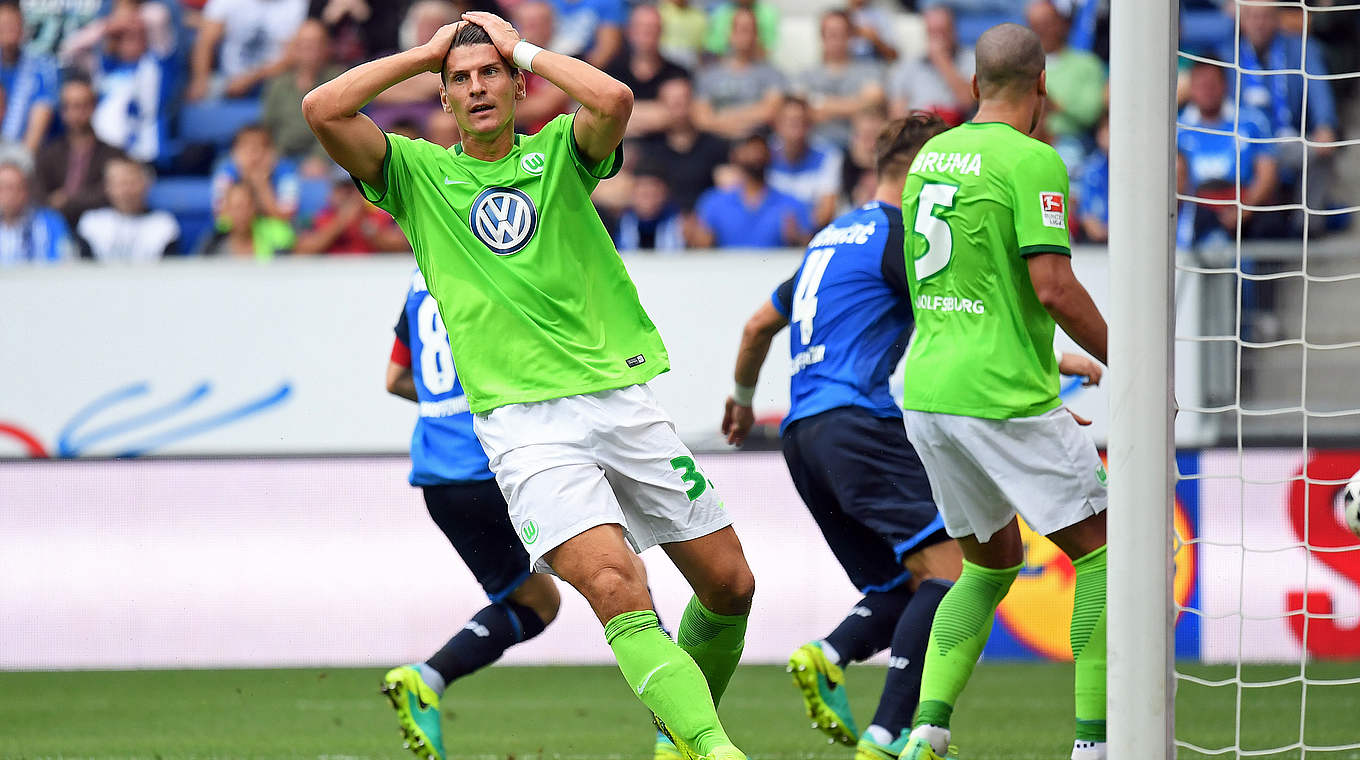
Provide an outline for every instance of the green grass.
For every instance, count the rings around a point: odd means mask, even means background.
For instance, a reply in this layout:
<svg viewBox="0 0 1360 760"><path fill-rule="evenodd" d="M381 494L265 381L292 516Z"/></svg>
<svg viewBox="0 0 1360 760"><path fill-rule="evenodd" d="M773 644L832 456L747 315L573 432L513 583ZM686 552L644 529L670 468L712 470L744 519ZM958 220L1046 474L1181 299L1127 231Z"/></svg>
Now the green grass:
<svg viewBox="0 0 1360 760"><path fill-rule="evenodd" d="M390 708L377 692L378 669L330 669L322 670L0 673L0 758L406 758ZM650 757L651 735L648 717L612 667L562 667L558 668L494 668L459 682L445 700L446 744L455 760L639 760ZM955 737L967 760L1063 760L1070 750L1071 665L986 663L979 667L954 718ZM804 720L797 696L780 667L743 667L735 677L721 710L731 735L758 760L851 760L849 749L828 745ZM1243 747L1260 748L1287 745L1299 739L1300 686L1294 685L1243 691ZM1233 743L1237 689L1182 685L1178 703L1179 737L1208 747ZM1360 741L1360 686L1309 686L1305 738L1310 744L1327 745ZM860 666L850 670L850 696L863 725L871 714L884 671ZM1310 665L1309 678L1342 678L1360 675L1360 664ZM1248 679L1262 681L1297 674L1297 668L1248 668ZM1232 669L1193 667L1195 675L1222 679ZM1330 760L1356 760L1360 751L1308 756ZM1269 756L1281 760L1300 757L1296 751Z"/></svg>

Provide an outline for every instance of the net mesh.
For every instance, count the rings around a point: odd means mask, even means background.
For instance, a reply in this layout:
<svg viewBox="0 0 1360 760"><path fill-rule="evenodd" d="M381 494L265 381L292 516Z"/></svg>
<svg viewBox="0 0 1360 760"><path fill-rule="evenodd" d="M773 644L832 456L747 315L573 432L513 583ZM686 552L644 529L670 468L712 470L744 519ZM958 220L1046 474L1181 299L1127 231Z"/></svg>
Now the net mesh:
<svg viewBox="0 0 1360 760"><path fill-rule="evenodd" d="M1195 493L1196 526L1176 540L1196 556L1196 592L1178 597L1178 642L1187 627L1197 634L1198 652L1179 647L1175 679L1178 756L1360 758L1360 570L1360 543L1340 517L1340 491L1360 466L1360 400L1353 377L1360 364L1360 249L1354 232L1333 232L1360 207L1342 202L1336 174L1360 159L1346 150L1359 144L1320 124L1321 100L1335 101L1337 111L1355 110L1353 93L1330 99L1320 88L1354 91L1360 70L1325 74L1318 46L1306 42L1313 27L1360 23L1360 4L1246 1L1226 4L1233 19L1230 51L1193 49L1182 42L1179 58L1190 101L1178 120L1178 309L1198 308L1192 320L1180 313L1177 341L1177 371L1202 374L1198 398L1180 397L1179 437L1218 446L1189 463L1181 457L1178 494ZM1227 105L1216 120L1197 108L1217 72L1224 75ZM1227 182L1204 181L1204 175L1216 141L1227 141L1231 168ZM1290 17L1278 33L1282 42L1256 53L1262 12ZM1276 189L1268 194L1262 176L1274 162ZM1191 305L1182 295L1189 289L1200 295ZM1260 234L1279 236L1261 243Z"/></svg>

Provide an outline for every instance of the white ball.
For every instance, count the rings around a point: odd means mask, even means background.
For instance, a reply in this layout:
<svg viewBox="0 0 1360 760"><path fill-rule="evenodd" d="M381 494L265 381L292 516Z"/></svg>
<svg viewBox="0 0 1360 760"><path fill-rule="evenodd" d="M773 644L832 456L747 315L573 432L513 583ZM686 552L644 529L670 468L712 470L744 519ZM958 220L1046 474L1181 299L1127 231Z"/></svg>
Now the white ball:
<svg viewBox="0 0 1360 760"><path fill-rule="evenodd" d="M1343 513L1344 519L1349 528L1358 536L1360 536L1360 472L1357 472L1346 485L1343 494Z"/></svg>

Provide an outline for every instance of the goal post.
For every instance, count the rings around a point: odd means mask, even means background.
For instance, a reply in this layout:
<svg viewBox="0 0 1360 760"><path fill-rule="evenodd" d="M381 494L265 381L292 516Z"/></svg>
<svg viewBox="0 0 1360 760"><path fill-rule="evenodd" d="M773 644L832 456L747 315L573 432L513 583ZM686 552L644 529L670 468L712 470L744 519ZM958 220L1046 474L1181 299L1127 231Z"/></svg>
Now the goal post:
<svg viewBox="0 0 1360 760"><path fill-rule="evenodd" d="M1178 26L1176 0L1144 0L1111 3L1110 46L1109 350L1110 384L1108 559L1108 738L1110 760L1169 760L1174 757L1172 500L1175 480L1173 406L1175 170L1175 85Z"/></svg>

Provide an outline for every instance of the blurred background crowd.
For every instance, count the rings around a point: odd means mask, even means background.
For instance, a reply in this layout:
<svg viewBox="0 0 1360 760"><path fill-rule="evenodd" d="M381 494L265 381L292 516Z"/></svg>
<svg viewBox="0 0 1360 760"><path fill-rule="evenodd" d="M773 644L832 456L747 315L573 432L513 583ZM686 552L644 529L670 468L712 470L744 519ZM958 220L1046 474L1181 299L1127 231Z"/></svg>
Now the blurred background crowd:
<svg viewBox="0 0 1360 760"><path fill-rule="evenodd" d="M369 205L321 151L300 115L302 95L348 66L421 43L468 9L496 10L536 44L588 60L631 86L637 99L625 146L625 170L599 186L595 199L621 250L671 253L686 250L802 246L821 225L872 195L873 140L885 121L914 109L934 110L955 124L971 116L972 43L989 25L1011 20L1034 28L1048 54L1049 109L1035 134L1059 149L1071 172L1073 236L1079 242L1104 243L1107 232L1108 162L1108 0L586 0L382 0L3 0L0 17L0 266L86 257L101 260L150 260L179 255L273 256L405 252L406 240L387 214ZM1180 192L1207 202L1181 204L1179 243L1188 247L1232 239L1326 234L1346 227L1349 216L1340 204L1358 164L1336 145L1355 103L1356 79L1329 73L1360 71L1360 11L1325 12L1326 1L1309 0L1309 10L1240 5L1232 0L1182 0L1179 159ZM438 108L438 75L426 73L388 90L366 110L384 129L450 147L461 138L455 120ZM528 98L519 104L517 129L530 133L575 106L564 93L528 73Z"/></svg>

